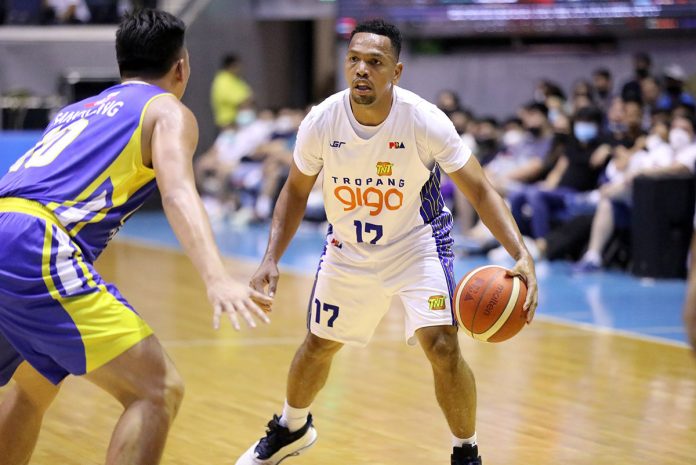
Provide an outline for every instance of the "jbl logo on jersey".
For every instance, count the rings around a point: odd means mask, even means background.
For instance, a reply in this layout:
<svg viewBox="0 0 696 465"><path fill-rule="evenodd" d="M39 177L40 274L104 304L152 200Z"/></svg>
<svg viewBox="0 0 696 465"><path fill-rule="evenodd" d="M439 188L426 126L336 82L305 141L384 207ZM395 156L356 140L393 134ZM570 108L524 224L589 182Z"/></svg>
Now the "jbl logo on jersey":
<svg viewBox="0 0 696 465"><path fill-rule="evenodd" d="M389 142L388 145L389 149L405 149L405 146L403 142L399 142L393 141L395 142Z"/></svg>

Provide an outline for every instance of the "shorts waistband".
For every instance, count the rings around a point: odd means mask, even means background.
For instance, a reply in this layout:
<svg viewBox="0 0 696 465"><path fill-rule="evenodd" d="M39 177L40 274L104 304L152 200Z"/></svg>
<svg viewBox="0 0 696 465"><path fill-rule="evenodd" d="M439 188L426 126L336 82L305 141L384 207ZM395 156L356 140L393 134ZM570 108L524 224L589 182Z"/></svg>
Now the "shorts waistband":
<svg viewBox="0 0 696 465"><path fill-rule="evenodd" d="M0 212L8 212L21 213L40 218L48 223L56 225L58 227L64 232L69 235L68 231L66 229L58 220L51 210L50 210L42 204L36 201L17 197L7 197L5 198L0 198Z"/></svg>

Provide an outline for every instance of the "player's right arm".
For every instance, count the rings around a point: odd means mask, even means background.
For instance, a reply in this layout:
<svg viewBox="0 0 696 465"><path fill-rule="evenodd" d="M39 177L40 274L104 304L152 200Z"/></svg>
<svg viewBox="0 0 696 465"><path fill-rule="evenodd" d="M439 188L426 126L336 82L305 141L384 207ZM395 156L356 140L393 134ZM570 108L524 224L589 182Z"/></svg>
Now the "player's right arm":
<svg viewBox="0 0 696 465"><path fill-rule="evenodd" d="M195 186L192 161L198 138L198 128L196 120L190 110L173 97L165 96L153 101L147 111L144 131L151 134L149 150L144 150L144 162L151 160L162 197L162 203L169 222L185 252L191 260L205 283L208 297L214 309L214 326L218 328L221 315L227 313L235 329L239 329L238 315L242 316L250 326L255 327L254 316L268 323L268 318L259 306L266 310L270 308L271 299L231 278L225 268L213 236L209 220Z"/></svg>
<svg viewBox="0 0 696 465"><path fill-rule="evenodd" d="M303 173L293 161L288 178L280 194L275 206L267 249L261 264L251 280L251 287L258 291L264 291L267 285L269 297L273 297L275 293L279 276L277 264L294 236L304 216L308 197L317 179L317 175L308 175Z"/></svg>
<svg viewBox="0 0 696 465"><path fill-rule="evenodd" d="M275 293L279 276L277 264L291 241L304 216L309 195L323 166L322 147L321 137L319 137L320 126L316 120L318 112L311 111L303 121L298 131L290 173L276 203L274 210L268 246L262 262L250 282L251 287L258 291L264 292L267 286L267 294L272 298Z"/></svg>

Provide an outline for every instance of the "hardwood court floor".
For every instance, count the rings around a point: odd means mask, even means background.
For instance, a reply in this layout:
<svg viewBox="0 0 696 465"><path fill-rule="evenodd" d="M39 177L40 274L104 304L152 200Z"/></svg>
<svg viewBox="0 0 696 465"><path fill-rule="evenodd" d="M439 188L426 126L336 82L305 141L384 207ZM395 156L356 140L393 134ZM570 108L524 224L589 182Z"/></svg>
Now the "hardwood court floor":
<svg viewBox="0 0 696 465"><path fill-rule="evenodd" d="M537 321L514 340L498 345L481 344L461 336L462 349L477 376L479 396L478 427L479 443L486 465L620 465L627 464L692 465L696 463L696 361L685 348ZM115 242L97 265L106 279L114 281L156 331L187 381L187 395L169 439L163 463L173 465L228 465L263 433L266 421L282 407L287 367L305 332L305 308L312 280L305 276L283 274L271 325L237 333L227 324L218 333L211 329L211 313L201 284L187 259L180 253ZM301 465L447 465L450 436L433 397L430 368L420 350L403 343L401 316L396 307L388 314L367 349L345 348L336 358L328 384L313 408L320 439L310 452L285 463ZM32 464L53 465L88 465L102 463L109 436L120 410L117 403L84 380L70 378L48 413ZM245 279L254 271L254 263L229 261L233 274Z"/></svg>

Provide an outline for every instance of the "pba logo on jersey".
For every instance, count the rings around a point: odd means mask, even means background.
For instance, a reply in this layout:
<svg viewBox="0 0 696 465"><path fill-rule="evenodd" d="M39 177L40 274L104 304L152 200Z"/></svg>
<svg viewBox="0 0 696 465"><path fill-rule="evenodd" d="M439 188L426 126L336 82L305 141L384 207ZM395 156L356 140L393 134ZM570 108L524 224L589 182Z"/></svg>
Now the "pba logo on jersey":
<svg viewBox="0 0 696 465"><path fill-rule="evenodd" d="M378 177L379 176L392 176L392 169L394 165L393 163L387 162L377 162L376 167Z"/></svg>
<svg viewBox="0 0 696 465"><path fill-rule="evenodd" d="M340 249L342 249L343 245L342 243L335 238L332 238L331 241L331 245Z"/></svg>
<svg viewBox="0 0 696 465"><path fill-rule="evenodd" d="M429 297L428 301L429 305L429 309L435 311L444 310L446 309L445 296L443 295L435 295Z"/></svg>
<svg viewBox="0 0 696 465"><path fill-rule="evenodd" d="M341 146L346 144L346 142L335 140L328 145L333 148L340 148Z"/></svg>
<svg viewBox="0 0 696 465"><path fill-rule="evenodd" d="M391 142L391 140L388 144L389 149L405 149L405 146L403 142L395 142L397 141Z"/></svg>

